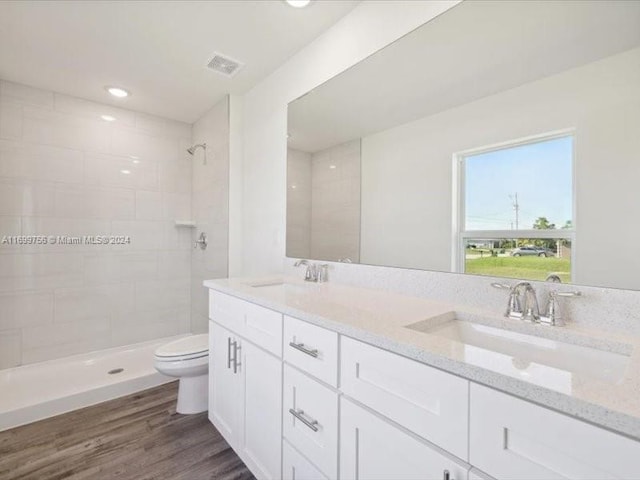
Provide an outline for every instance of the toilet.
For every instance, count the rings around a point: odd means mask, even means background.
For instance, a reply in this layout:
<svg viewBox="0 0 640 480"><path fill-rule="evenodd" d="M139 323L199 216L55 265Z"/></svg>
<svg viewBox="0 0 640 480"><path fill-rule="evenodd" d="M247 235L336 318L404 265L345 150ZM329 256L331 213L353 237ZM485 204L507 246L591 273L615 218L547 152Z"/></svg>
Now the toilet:
<svg viewBox="0 0 640 480"><path fill-rule="evenodd" d="M179 387L176 411L182 414L192 414L204 412L208 409L208 371L209 349L207 334L199 334L179 339L166 344L156 349L154 356L154 367L161 373L168 376L179 378Z"/></svg>

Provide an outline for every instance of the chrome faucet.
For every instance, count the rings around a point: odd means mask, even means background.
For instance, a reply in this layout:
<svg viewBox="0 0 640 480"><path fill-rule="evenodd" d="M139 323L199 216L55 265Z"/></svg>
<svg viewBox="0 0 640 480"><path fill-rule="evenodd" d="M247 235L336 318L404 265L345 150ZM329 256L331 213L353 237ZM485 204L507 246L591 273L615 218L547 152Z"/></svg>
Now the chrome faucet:
<svg viewBox="0 0 640 480"><path fill-rule="evenodd" d="M536 293L534 288L529 282L521 281L512 287L507 285L495 283L491 285L497 288L506 289L510 290L507 308L505 315L507 317L536 323L540 321L540 312Z"/></svg>
<svg viewBox="0 0 640 480"><path fill-rule="evenodd" d="M310 282L323 283L328 280L328 264L316 264L304 259L300 259L294 263L294 267L306 266L305 275L304 280Z"/></svg>
<svg viewBox="0 0 640 480"><path fill-rule="evenodd" d="M581 296L581 292L577 291L569 292L564 292L550 291L544 314L541 315L535 290L529 282L522 281L513 286L497 283L490 284L495 288L510 290L507 308L505 315L507 317L535 323L540 323L545 325L556 326L564 325L559 311L557 297L574 297Z"/></svg>

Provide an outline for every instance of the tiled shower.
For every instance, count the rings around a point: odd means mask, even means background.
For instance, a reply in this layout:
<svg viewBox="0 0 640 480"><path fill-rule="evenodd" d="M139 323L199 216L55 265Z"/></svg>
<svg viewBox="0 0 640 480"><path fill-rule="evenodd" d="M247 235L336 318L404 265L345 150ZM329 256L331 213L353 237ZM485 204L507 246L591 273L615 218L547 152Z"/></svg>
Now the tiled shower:
<svg viewBox="0 0 640 480"><path fill-rule="evenodd" d="M182 123L8 82L0 81L0 242L0 328L0 369L91 351L206 329L206 303L202 297L201 279L227 275L228 198L228 100L223 100L193 126ZM100 245L72 240L86 236L106 236L122 244ZM207 162L204 166L201 151L190 157L185 150L195 142L208 142ZM204 229L211 240L206 251L193 249L193 240ZM176 220L196 221L196 228L176 227ZM40 244L19 244L34 236Z"/></svg>

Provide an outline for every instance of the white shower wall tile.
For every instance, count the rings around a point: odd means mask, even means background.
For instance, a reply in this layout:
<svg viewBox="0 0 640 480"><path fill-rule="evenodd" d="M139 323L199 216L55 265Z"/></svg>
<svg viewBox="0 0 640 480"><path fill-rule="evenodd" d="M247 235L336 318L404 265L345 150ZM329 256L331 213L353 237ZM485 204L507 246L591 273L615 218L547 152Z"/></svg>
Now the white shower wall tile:
<svg viewBox="0 0 640 480"><path fill-rule="evenodd" d="M9 99L0 97L0 139L11 139L20 138L22 135L22 106Z"/></svg>
<svg viewBox="0 0 640 480"><path fill-rule="evenodd" d="M191 214L191 195L188 193L177 193L163 192L161 201L162 203L162 219L174 222L176 220L186 220L193 218Z"/></svg>
<svg viewBox="0 0 640 480"><path fill-rule="evenodd" d="M80 322L73 322L51 326L28 328L22 329L22 365L70 355L107 348L112 345L110 335L111 331L109 319L106 315L102 317Z"/></svg>
<svg viewBox="0 0 640 480"><path fill-rule="evenodd" d="M0 368L9 368L17 366L21 364L22 347L21 346L21 330L16 329L8 330L4 330L0 329Z"/></svg>
<svg viewBox="0 0 640 480"><path fill-rule="evenodd" d="M137 312L135 316L125 315L116 316L112 317L112 343L120 345L135 343L153 339L188 333L190 332L190 310L188 306L187 308L167 309L161 309L142 312Z"/></svg>
<svg viewBox="0 0 640 480"><path fill-rule="evenodd" d="M44 180L79 184L83 182L84 161L83 152L72 149L45 145L37 145L25 144L19 141L12 141L0 140L0 176L4 178L18 178L32 180Z"/></svg>
<svg viewBox="0 0 640 480"><path fill-rule="evenodd" d="M55 208L54 202L55 196L55 184L42 182L35 182L3 177L0 177L0 215L19 215L40 216L53 215Z"/></svg>
<svg viewBox="0 0 640 480"><path fill-rule="evenodd" d="M190 279L170 279L164 280L142 281L136 282L135 297L135 311L147 311L157 309L168 309L174 307L189 307L190 303Z"/></svg>
<svg viewBox="0 0 640 480"><path fill-rule="evenodd" d="M0 328L1 342L0 368L49 359L171 334L188 332L190 317L191 252L192 232L174 227L175 219L191 219L191 157L184 151L191 143L191 125L0 80L0 234L58 235L71 236L98 235L117 235L130 237L132 243L123 245L0 246ZM115 122L105 122L100 115L113 115Z"/></svg>
<svg viewBox="0 0 640 480"><path fill-rule="evenodd" d="M85 117L93 121L100 120L103 115L114 117L118 125L123 126L135 127L135 113L127 110L78 98L55 93L54 96L54 106L56 111L73 115L75 117Z"/></svg>
<svg viewBox="0 0 640 480"><path fill-rule="evenodd" d="M123 156L91 153L85 155L85 183L88 185L95 185L119 187L134 189L151 190L158 190L159 186L158 161L151 159L146 159L134 158L137 156Z"/></svg>
<svg viewBox="0 0 640 480"><path fill-rule="evenodd" d="M0 294L0 331L34 326L52 323L53 319L54 303L54 297L52 292L48 291L40 292L32 292Z"/></svg>
<svg viewBox="0 0 640 480"><path fill-rule="evenodd" d="M138 220L158 220L162 219L162 204L161 193L156 191L144 191L140 190L135 192L135 218Z"/></svg>
<svg viewBox="0 0 640 480"><path fill-rule="evenodd" d="M54 323L82 322L94 318L125 312L133 312L135 308L135 285L131 283L117 283L117 284L61 289L56 289L54 295L55 302L54 315Z"/></svg>
<svg viewBox="0 0 640 480"><path fill-rule="evenodd" d="M97 152L108 153L111 142L111 134L113 129L112 124L99 118L91 119L30 106L23 106L23 123L22 138L27 142L36 144L83 151L88 152Z"/></svg>

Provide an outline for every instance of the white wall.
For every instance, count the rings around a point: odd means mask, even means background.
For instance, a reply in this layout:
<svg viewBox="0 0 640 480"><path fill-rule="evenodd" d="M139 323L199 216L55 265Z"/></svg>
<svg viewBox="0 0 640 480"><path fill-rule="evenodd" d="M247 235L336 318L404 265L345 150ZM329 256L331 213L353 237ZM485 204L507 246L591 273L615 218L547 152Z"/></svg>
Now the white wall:
<svg viewBox="0 0 640 480"><path fill-rule="evenodd" d="M640 235L640 198L636 193L640 181L640 104L640 48L617 55L373 135L362 138L362 263L449 271L451 263L452 155L456 152L543 133L576 128L576 229L574 283L640 289L640 257L631 254Z"/></svg>
<svg viewBox="0 0 640 480"><path fill-rule="evenodd" d="M206 154L207 160L205 165L203 149L197 150L192 158L192 218L196 223L196 228L190 231L193 241L203 232L207 234L208 244L207 249L194 248L191 252L191 332L196 333L206 333L208 329L208 290L203 287L202 282L207 279L228 277L229 209L228 205L229 191L229 98L227 97L212 108L192 126L192 144L207 144Z"/></svg>
<svg viewBox="0 0 640 480"><path fill-rule="evenodd" d="M282 260L285 254L286 222L286 143L287 103L303 94L455 5L458 1L389 1L376 0L363 2L330 29L245 95L243 114L244 129L243 148L243 164L241 169L232 164L232 185L239 181L236 176L242 173L242 191L232 188L230 201L231 215L231 229L235 236L230 245L230 255L234 260L230 275L270 273L282 271ZM242 240L237 235L240 231ZM236 260L241 256L242 262Z"/></svg>
<svg viewBox="0 0 640 480"><path fill-rule="evenodd" d="M0 238L6 235L123 235L131 237L131 244L110 246L76 245L0 246L0 368L4 368L103 348L188 332L190 328L190 233L174 228L174 218L189 218L191 214L191 162L185 150L190 145L191 127L185 124L7 82L0 81ZM99 117L104 114L115 116L115 122L106 122Z"/></svg>

